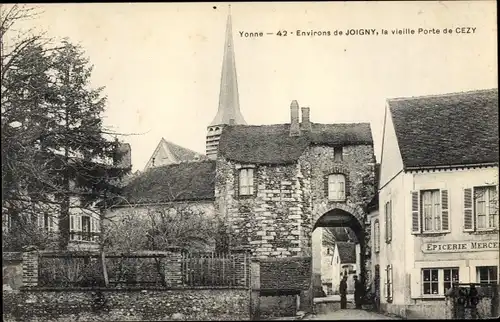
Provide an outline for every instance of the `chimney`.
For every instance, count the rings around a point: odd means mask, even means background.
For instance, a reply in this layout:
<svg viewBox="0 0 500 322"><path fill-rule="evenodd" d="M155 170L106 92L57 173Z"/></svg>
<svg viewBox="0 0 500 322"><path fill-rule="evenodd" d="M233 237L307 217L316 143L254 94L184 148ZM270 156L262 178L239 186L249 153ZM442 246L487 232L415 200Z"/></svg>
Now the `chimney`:
<svg viewBox="0 0 500 322"><path fill-rule="evenodd" d="M311 132L312 128L312 126L310 120L310 108L308 107L303 107L301 108L302 114L302 119L301 126L301 130L308 132Z"/></svg>
<svg viewBox="0 0 500 322"><path fill-rule="evenodd" d="M297 100L293 100L290 105L291 117L290 136L300 136L299 117L299 108Z"/></svg>

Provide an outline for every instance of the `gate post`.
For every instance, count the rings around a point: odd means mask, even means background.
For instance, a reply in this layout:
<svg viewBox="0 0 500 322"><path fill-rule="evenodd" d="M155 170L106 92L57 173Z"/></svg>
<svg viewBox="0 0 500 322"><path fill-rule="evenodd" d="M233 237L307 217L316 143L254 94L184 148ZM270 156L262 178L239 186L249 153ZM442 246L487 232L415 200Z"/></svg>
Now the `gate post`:
<svg viewBox="0 0 500 322"><path fill-rule="evenodd" d="M22 268L23 272L22 276L23 286L32 287L37 286L38 282L39 254L34 246L28 246L22 254Z"/></svg>

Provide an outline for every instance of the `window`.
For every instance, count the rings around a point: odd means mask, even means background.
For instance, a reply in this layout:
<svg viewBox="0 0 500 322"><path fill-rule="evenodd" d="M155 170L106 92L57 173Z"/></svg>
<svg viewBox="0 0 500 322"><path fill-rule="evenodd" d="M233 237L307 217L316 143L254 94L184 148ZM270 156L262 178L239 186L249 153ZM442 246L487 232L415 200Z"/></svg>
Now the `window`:
<svg viewBox="0 0 500 322"><path fill-rule="evenodd" d="M421 201L422 205L421 207L423 226L423 232L435 232L441 230L441 226L440 201L439 190L428 190L426 191L421 191Z"/></svg>
<svg viewBox="0 0 500 322"><path fill-rule="evenodd" d="M448 190L432 189L434 190L424 190L412 192L412 201L411 205L412 221L412 234L427 233L438 233L449 232L449 217L448 194Z"/></svg>
<svg viewBox="0 0 500 322"><path fill-rule="evenodd" d="M498 267L496 266L484 266L482 267L476 267L477 281L477 282L481 283L496 284L498 280L497 281L498 275Z"/></svg>
<svg viewBox="0 0 500 322"><path fill-rule="evenodd" d="M345 176L341 174L333 174L328 176L328 199L334 201L344 201L345 199Z"/></svg>
<svg viewBox="0 0 500 322"><path fill-rule="evenodd" d="M386 291L386 298L387 302L392 302L393 296L393 283L392 264L391 266L390 264L386 266Z"/></svg>
<svg viewBox="0 0 500 322"><path fill-rule="evenodd" d="M84 215L70 215L70 240L97 241L97 236L100 230L99 224L99 220L90 216Z"/></svg>
<svg viewBox="0 0 500 322"><path fill-rule="evenodd" d="M496 186L489 186L487 187L478 187L474 188L475 206L475 212L477 229L483 229L498 228L498 214L497 197Z"/></svg>
<svg viewBox="0 0 500 322"><path fill-rule="evenodd" d="M422 278L422 295L443 295L452 287L452 283L459 282L459 268L427 268L421 270Z"/></svg>
<svg viewBox="0 0 500 322"><path fill-rule="evenodd" d="M334 161L342 161L343 159L343 148L341 147L334 147Z"/></svg>
<svg viewBox="0 0 500 322"><path fill-rule="evenodd" d="M393 202L389 201L385 203L385 235L386 243L390 243L392 240L392 203Z"/></svg>
<svg viewBox="0 0 500 322"><path fill-rule="evenodd" d="M380 228L379 221L377 218L374 223L373 244L374 250L377 254L380 250Z"/></svg>
<svg viewBox="0 0 500 322"><path fill-rule="evenodd" d="M239 195L245 196L249 195L253 195L254 191L254 172L252 168L249 168L245 169L240 169L239 174Z"/></svg>

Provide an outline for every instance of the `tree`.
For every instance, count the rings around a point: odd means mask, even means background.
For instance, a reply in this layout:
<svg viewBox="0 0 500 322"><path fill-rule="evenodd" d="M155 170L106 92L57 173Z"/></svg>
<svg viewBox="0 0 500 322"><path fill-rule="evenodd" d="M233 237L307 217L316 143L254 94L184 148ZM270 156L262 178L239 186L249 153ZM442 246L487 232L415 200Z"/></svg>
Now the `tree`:
<svg viewBox="0 0 500 322"><path fill-rule="evenodd" d="M16 5L2 13L2 71L2 211L13 217L29 214L37 215L42 211L59 217L60 234L59 247L65 248L69 241L69 214L71 208L83 208L90 210L91 203L119 192L119 180L131 169L116 166L122 156L118 151L119 141L110 140L110 135L117 134L106 130L101 122L106 100L101 88L93 89L90 84L92 68L82 49L66 40L58 47L48 47L40 35L28 36L24 33L17 37L7 36L17 21L33 18L33 10Z"/></svg>

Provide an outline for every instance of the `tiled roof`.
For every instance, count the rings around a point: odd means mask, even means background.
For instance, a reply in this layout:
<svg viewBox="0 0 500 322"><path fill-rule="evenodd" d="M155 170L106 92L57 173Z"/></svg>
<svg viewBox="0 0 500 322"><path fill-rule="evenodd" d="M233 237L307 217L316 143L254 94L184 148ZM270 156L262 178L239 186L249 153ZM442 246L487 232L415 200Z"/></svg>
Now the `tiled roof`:
<svg viewBox="0 0 500 322"><path fill-rule="evenodd" d="M163 139L166 143L169 149L175 156L179 161L191 161L196 159L197 158L201 160L202 159L208 159L203 155L194 151L183 147Z"/></svg>
<svg viewBox="0 0 500 322"><path fill-rule="evenodd" d="M349 242L337 242L336 244L338 249L341 264L342 263L356 263L356 244Z"/></svg>
<svg viewBox="0 0 500 322"><path fill-rule="evenodd" d="M140 174L131 181L123 190L123 196L129 204L146 203L154 203L189 200L214 200L215 176L215 161L210 160L206 161L190 162L169 165L152 168Z"/></svg>
<svg viewBox="0 0 500 322"><path fill-rule="evenodd" d="M353 145L372 145L373 142L369 123L336 124L322 124L312 123L312 131L309 133L304 132L299 136L289 136L290 124L280 124L256 126L237 125L227 127L222 133L219 144L219 152L227 159L243 163L264 164L286 164L295 162L302 154L307 147L313 144L334 146Z"/></svg>
<svg viewBox="0 0 500 322"><path fill-rule="evenodd" d="M441 95L407 98L389 99L388 103L405 169L434 166L445 166L479 164L498 162L499 158L498 117L498 89L491 89Z"/></svg>

